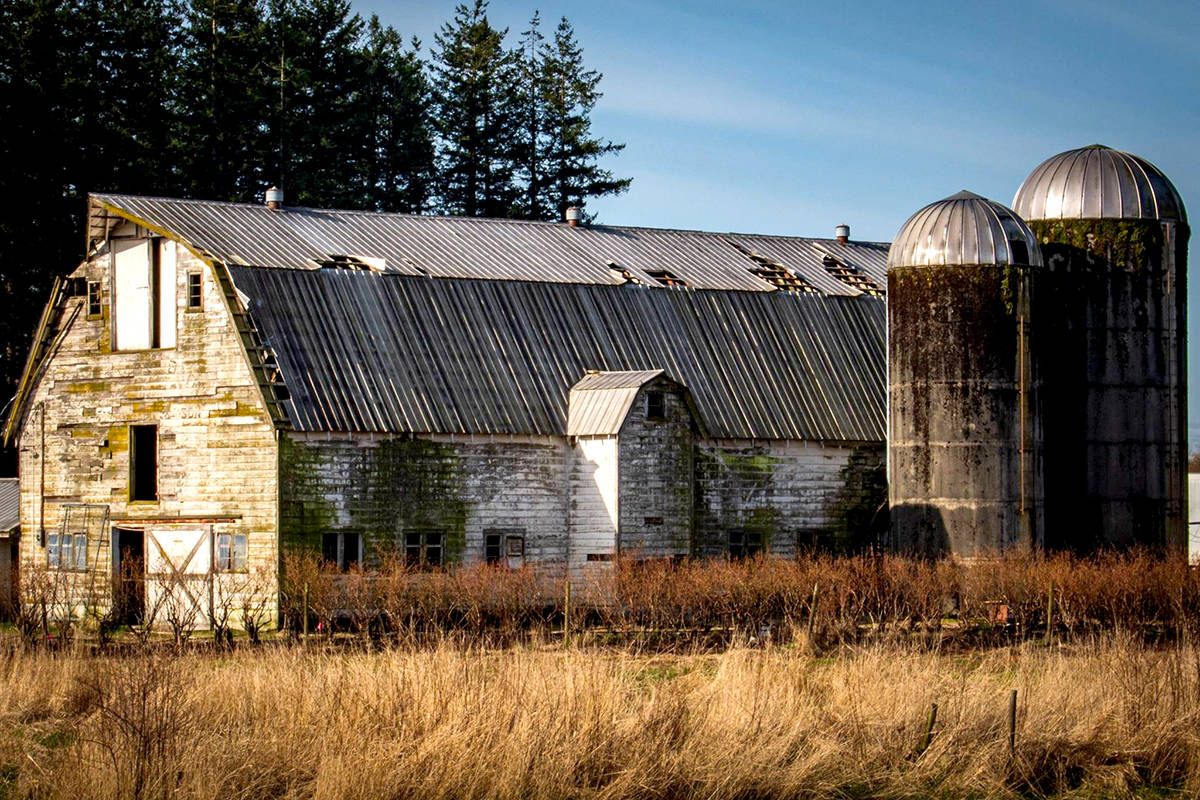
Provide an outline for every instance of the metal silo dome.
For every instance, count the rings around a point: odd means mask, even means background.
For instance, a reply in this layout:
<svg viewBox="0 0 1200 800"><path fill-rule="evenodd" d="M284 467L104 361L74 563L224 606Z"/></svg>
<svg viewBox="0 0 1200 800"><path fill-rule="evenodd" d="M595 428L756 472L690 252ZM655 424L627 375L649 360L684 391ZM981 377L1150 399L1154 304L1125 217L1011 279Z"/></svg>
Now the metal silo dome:
<svg viewBox="0 0 1200 800"><path fill-rule="evenodd" d="M1029 220L1056 219L1126 219L1137 218L1186 222L1186 212L1179 194L1168 178L1152 164L1137 156L1096 144L1054 155L1034 169L1018 190L1012 207L1023 218Z"/></svg>
<svg viewBox="0 0 1200 800"><path fill-rule="evenodd" d="M914 214L899 230L889 250L887 267L965 265L1042 265L1041 253L1035 236L1022 219L1005 206L965 190L945 199L929 204Z"/></svg>

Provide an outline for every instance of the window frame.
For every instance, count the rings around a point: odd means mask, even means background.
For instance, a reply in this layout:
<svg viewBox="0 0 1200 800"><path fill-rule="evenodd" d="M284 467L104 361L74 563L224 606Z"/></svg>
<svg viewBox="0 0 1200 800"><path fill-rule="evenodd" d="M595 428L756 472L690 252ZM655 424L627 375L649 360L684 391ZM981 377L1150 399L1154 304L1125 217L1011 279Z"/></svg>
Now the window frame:
<svg viewBox="0 0 1200 800"><path fill-rule="evenodd" d="M199 270L188 270L186 274L186 302L185 307L187 312L192 313L203 311L203 273Z"/></svg>
<svg viewBox="0 0 1200 800"><path fill-rule="evenodd" d="M486 528L484 532L484 563L495 566L510 567L512 559L518 559L524 565L526 542L525 528Z"/></svg>
<svg viewBox="0 0 1200 800"><path fill-rule="evenodd" d="M645 392L645 418L647 421L658 422L665 421L667 417L667 411L666 392L661 389L647 389ZM652 403L652 397L656 399Z"/></svg>
<svg viewBox="0 0 1200 800"><path fill-rule="evenodd" d="M361 567L363 563L363 551L364 545L361 533L353 531L327 531L322 534L322 564L331 564L340 572L348 572L355 566ZM354 558L347 558L347 537L353 537L354 549ZM331 540L332 536L334 558L330 559L327 555L329 549L328 544Z"/></svg>
<svg viewBox="0 0 1200 800"><path fill-rule="evenodd" d="M765 552L766 546L762 532L738 528L727 530L727 557L731 560L746 560ZM757 540L751 543L751 539Z"/></svg>
<svg viewBox="0 0 1200 800"><path fill-rule="evenodd" d="M86 572L88 568L88 551L89 547L86 533L47 533L46 556L47 569L62 572ZM64 557L70 562L64 565Z"/></svg>
<svg viewBox="0 0 1200 800"><path fill-rule="evenodd" d="M246 533L218 533L214 538L214 546L215 550L213 560L214 571L222 573L248 573L248 538ZM222 548L226 552L222 556Z"/></svg>
<svg viewBox="0 0 1200 800"><path fill-rule="evenodd" d="M87 319L94 320L102 318L103 314L103 306L100 280L86 280L86 297Z"/></svg>
<svg viewBox="0 0 1200 800"><path fill-rule="evenodd" d="M407 567L411 569L426 570L435 570L446 566L446 532L440 529L407 530L403 535L404 560ZM431 561L430 557L431 551L437 554L436 561ZM430 541L436 538L436 542Z"/></svg>

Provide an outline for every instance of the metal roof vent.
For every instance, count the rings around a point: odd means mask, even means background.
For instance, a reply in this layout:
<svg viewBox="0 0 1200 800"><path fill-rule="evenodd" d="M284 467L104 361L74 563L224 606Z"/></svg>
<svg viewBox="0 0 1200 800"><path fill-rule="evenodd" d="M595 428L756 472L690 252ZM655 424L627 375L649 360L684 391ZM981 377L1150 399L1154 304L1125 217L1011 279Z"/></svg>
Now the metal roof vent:
<svg viewBox="0 0 1200 800"><path fill-rule="evenodd" d="M946 265L1042 265L1041 251L1036 238L1025 222L1007 207L966 190L924 207L909 218L899 230L889 250L887 265L889 269L896 267Z"/></svg>
<svg viewBox="0 0 1200 800"><path fill-rule="evenodd" d="M577 227L582 219L582 212L580 208L576 206L569 206L565 212L565 217L567 224L571 227Z"/></svg>
<svg viewBox="0 0 1200 800"><path fill-rule="evenodd" d="M1029 220L1057 219L1140 218L1186 222L1186 211L1177 190L1161 171L1141 157L1096 144L1061 153L1045 161L1031 172L1016 193L1012 207L1023 218Z"/></svg>
<svg viewBox="0 0 1200 800"><path fill-rule="evenodd" d="M845 223L835 226L835 237L838 242L844 244L848 242L850 233L850 226Z"/></svg>
<svg viewBox="0 0 1200 800"><path fill-rule="evenodd" d="M283 189L273 186L265 192L265 203L268 208L272 210L281 210L284 198Z"/></svg>

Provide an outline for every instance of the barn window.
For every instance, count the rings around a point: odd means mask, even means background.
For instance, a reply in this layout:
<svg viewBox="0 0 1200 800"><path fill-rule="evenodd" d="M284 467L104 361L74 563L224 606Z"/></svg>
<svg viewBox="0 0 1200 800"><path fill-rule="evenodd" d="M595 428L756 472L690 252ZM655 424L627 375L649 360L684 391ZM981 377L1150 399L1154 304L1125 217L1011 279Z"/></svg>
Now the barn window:
<svg viewBox="0 0 1200 800"><path fill-rule="evenodd" d="M130 474L129 495L131 501L157 501L157 425L130 425L129 430Z"/></svg>
<svg viewBox="0 0 1200 800"><path fill-rule="evenodd" d="M496 533L490 533L485 535L485 561L489 564L498 564L502 563L502 544L503 538L502 534Z"/></svg>
<svg viewBox="0 0 1200 800"><path fill-rule="evenodd" d="M646 392L646 419L653 421L660 421L664 420L666 416L664 392L653 390Z"/></svg>
<svg viewBox="0 0 1200 800"><path fill-rule="evenodd" d="M217 534L216 568L219 571L232 572L245 572L247 568L247 538L245 534Z"/></svg>
<svg viewBox="0 0 1200 800"><path fill-rule="evenodd" d="M439 567L443 564L444 546L444 533L439 531L410 531L405 534L405 558L408 566L416 568L428 568Z"/></svg>
<svg viewBox="0 0 1200 800"><path fill-rule="evenodd" d="M323 533L322 542L322 557L325 562L334 566L341 571L346 571L355 566L361 564L362 556L362 542L361 535L357 533L337 532Z"/></svg>
<svg viewBox="0 0 1200 800"><path fill-rule="evenodd" d="M202 309L202 274L198 271L192 271L187 273L187 309L193 311Z"/></svg>
<svg viewBox="0 0 1200 800"><path fill-rule="evenodd" d="M86 289L87 295L87 313L89 318L97 318L101 316L102 312L100 289L100 281L88 281Z"/></svg>
<svg viewBox="0 0 1200 800"><path fill-rule="evenodd" d="M487 564L507 565L511 566L523 562L525 549L525 539L523 529L491 529L485 532L485 560Z"/></svg>
<svg viewBox="0 0 1200 800"><path fill-rule="evenodd" d="M176 343L175 314L175 261L176 251L173 243L160 239L151 240L139 239L112 242L112 291L113 345L115 350L139 350L174 347Z"/></svg>
<svg viewBox="0 0 1200 800"><path fill-rule="evenodd" d="M728 536L728 551L731 559L742 559L754 556L762 551L762 536L761 532L741 530L730 530Z"/></svg>
<svg viewBox="0 0 1200 800"><path fill-rule="evenodd" d="M51 533L47 539L47 566L52 569L85 571L87 567L87 538L85 533Z"/></svg>

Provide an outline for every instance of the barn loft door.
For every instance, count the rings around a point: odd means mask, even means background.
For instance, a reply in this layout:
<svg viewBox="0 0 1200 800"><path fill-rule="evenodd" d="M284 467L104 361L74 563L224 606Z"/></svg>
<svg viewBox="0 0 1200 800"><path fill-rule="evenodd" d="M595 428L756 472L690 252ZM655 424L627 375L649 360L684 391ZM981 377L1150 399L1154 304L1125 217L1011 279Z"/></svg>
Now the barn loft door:
<svg viewBox="0 0 1200 800"><path fill-rule="evenodd" d="M207 528L147 530L145 548L146 572L146 622L156 627L169 627L177 623L197 629L207 629L210 623L211 601L212 553L211 533Z"/></svg>

